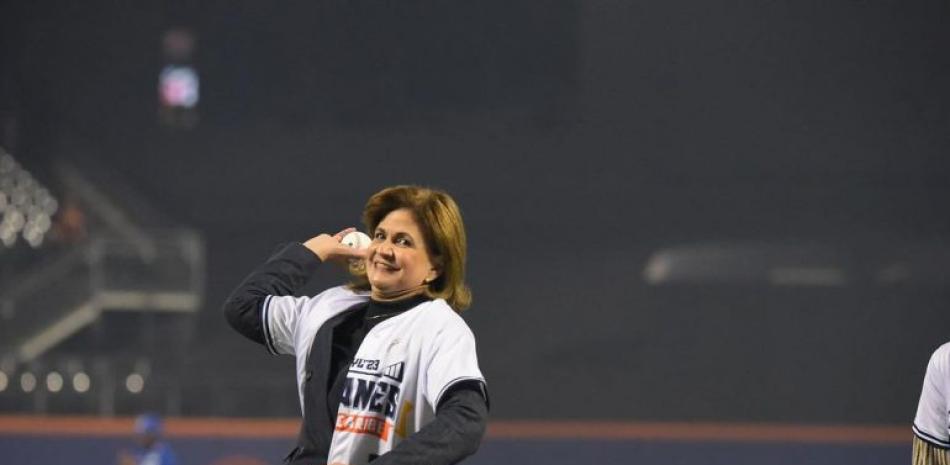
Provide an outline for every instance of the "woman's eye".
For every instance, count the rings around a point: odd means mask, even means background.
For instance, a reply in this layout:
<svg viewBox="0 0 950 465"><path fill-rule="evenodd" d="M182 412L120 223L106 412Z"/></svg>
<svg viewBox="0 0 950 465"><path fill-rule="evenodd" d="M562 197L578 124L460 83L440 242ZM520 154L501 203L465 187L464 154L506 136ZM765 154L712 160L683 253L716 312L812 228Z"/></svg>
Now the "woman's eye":
<svg viewBox="0 0 950 465"><path fill-rule="evenodd" d="M402 237L398 239L395 242L400 245L407 246L411 245L411 241L408 238Z"/></svg>
<svg viewBox="0 0 950 465"><path fill-rule="evenodd" d="M376 232L374 235L374 239L381 240L384 238L384 234L381 232Z"/></svg>

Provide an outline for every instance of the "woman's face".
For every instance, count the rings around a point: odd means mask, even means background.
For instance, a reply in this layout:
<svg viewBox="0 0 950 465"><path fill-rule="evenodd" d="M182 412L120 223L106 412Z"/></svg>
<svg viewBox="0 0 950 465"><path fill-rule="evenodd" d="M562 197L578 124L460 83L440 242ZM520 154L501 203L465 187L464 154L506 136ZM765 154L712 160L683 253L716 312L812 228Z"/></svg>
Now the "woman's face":
<svg viewBox="0 0 950 465"><path fill-rule="evenodd" d="M397 209L386 215L373 232L373 240L370 246L366 264L366 273L373 291L389 294L405 291L415 288L421 290L426 282L430 282L439 276L433 265L426 247L421 229L409 209Z"/></svg>

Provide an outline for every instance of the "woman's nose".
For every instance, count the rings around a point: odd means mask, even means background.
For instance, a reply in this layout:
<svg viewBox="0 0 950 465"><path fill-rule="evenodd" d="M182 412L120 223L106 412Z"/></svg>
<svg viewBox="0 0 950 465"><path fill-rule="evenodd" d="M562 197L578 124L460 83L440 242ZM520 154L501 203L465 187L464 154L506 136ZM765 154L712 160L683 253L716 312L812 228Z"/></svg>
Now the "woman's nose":
<svg viewBox="0 0 950 465"><path fill-rule="evenodd" d="M393 256L393 249L392 244L386 242L382 242L377 246L376 251L379 254L389 257Z"/></svg>

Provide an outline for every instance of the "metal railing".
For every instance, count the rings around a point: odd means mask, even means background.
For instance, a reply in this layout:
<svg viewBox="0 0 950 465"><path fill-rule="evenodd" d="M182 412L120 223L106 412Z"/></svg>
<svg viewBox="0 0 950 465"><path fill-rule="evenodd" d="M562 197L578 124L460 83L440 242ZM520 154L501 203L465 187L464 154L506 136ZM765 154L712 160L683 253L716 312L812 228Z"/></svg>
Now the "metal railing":
<svg viewBox="0 0 950 465"><path fill-rule="evenodd" d="M175 230L171 231L149 231L150 253L143 254L137 244L131 244L119 237L107 235L100 236L64 254L40 269L15 279L0 294L0 355L13 355L19 363L29 363L94 321L105 311L194 312L199 309L203 298L204 276L204 247L201 239L194 231Z"/></svg>

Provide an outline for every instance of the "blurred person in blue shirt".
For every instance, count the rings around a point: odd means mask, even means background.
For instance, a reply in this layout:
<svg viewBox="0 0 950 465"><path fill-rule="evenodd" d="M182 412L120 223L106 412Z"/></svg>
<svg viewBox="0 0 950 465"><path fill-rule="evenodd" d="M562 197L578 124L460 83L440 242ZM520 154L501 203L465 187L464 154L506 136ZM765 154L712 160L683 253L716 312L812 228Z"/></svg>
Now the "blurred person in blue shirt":
<svg viewBox="0 0 950 465"><path fill-rule="evenodd" d="M124 450L119 453L118 465L178 465L177 458L169 445L161 440L163 428L161 417L154 414L142 414L135 421L135 432L137 447L132 450Z"/></svg>

